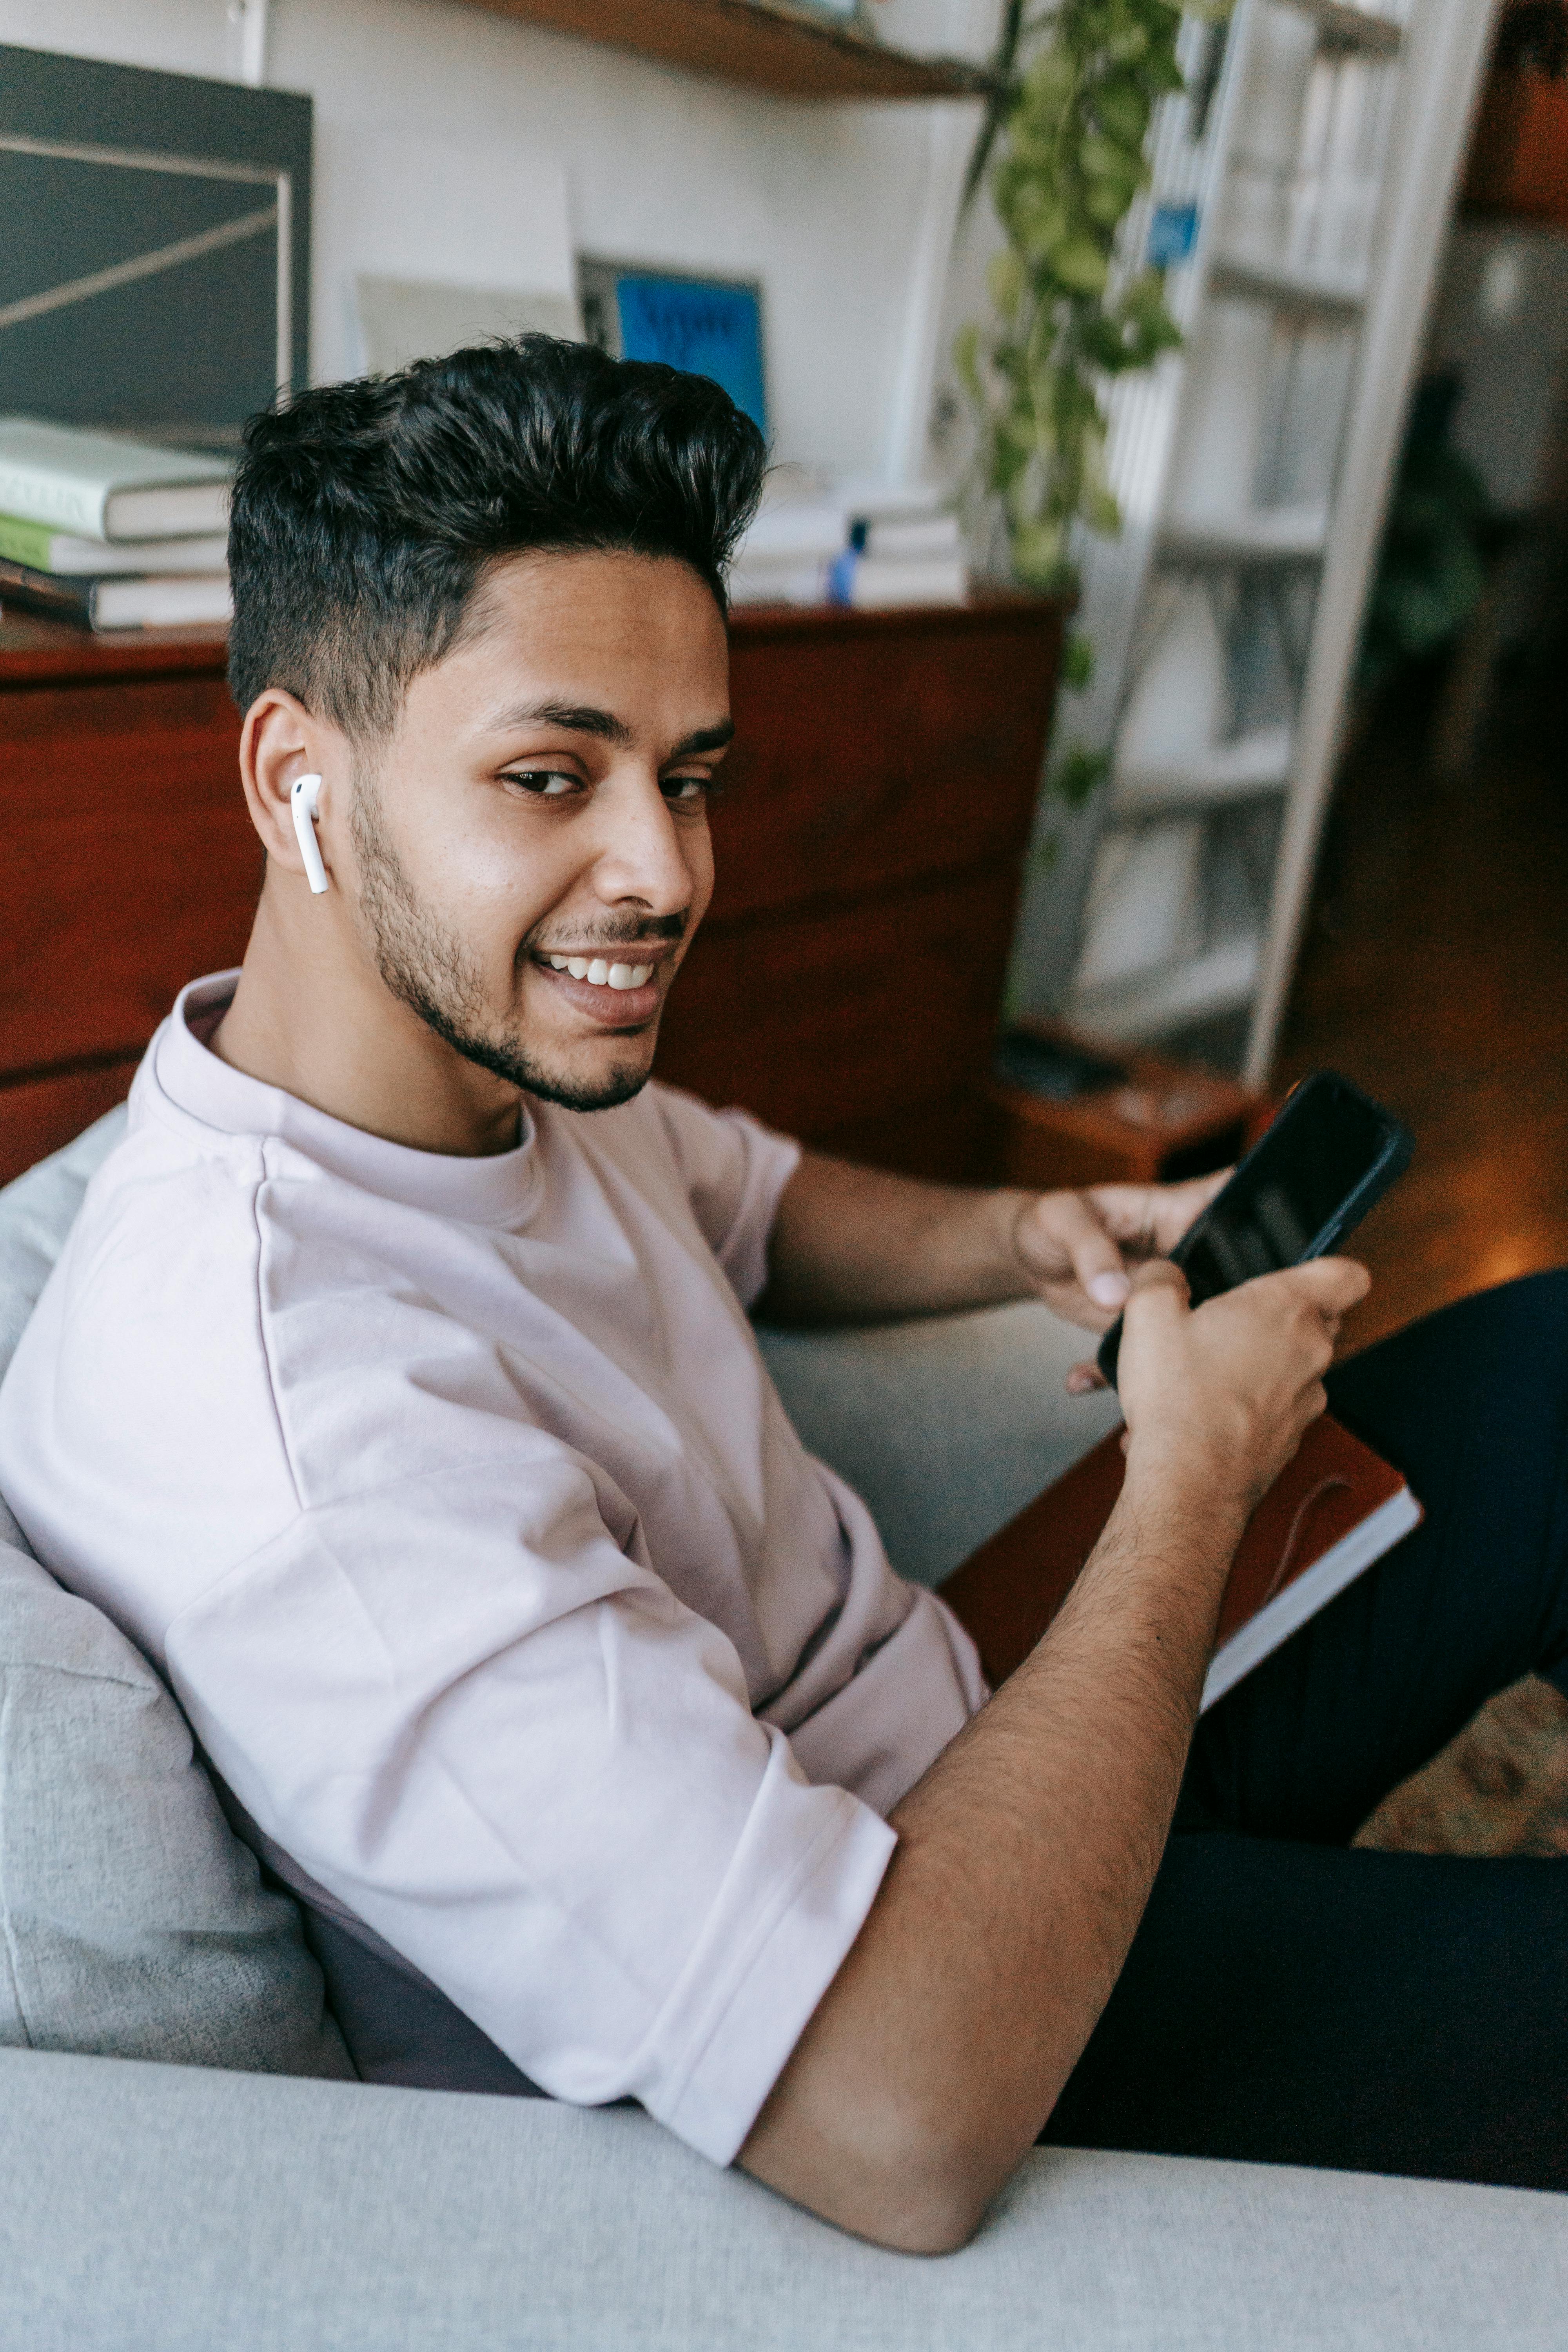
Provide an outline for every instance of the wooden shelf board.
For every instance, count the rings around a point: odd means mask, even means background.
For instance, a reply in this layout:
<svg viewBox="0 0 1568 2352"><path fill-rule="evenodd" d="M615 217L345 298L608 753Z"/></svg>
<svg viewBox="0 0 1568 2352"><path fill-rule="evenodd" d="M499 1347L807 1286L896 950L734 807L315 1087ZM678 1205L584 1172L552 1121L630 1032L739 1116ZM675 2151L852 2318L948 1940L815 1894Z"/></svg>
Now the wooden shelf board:
<svg viewBox="0 0 1568 2352"><path fill-rule="evenodd" d="M112 679L184 673L221 674L226 664L226 629L221 625L98 633L52 618L11 609L0 614L0 688L45 685L67 679ZM804 637L827 641L992 631L1023 626L1048 635L1060 629L1069 606L1064 602L1014 589L976 583L964 604L874 610L827 606L753 605L738 608L730 615L730 634L736 644Z"/></svg>
<svg viewBox="0 0 1568 2352"><path fill-rule="evenodd" d="M627 50L695 73L786 97L815 100L878 100L962 99L984 96L992 85L987 68L961 59L909 56L826 20L808 16L775 0L473 0L473 5L605 46Z"/></svg>
<svg viewBox="0 0 1568 2352"><path fill-rule="evenodd" d="M96 633L81 626L10 607L0 608L0 685L38 685L89 677L104 680L170 674L222 672L226 665L227 632L224 624Z"/></svg>

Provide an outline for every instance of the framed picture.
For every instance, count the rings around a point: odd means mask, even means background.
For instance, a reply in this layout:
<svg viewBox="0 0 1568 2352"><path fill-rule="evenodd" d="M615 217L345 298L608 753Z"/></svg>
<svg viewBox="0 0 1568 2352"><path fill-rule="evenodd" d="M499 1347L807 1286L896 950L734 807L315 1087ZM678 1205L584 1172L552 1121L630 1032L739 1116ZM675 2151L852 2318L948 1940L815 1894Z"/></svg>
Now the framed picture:
<svg viewBox="0 0 1568 2352"><path fill-rule="evenodd" d="M131 430L142 437L225 446L250 413L308 383L312 109L309 98L0 45L0 412L37 413L60 423Z"/></svg>
<svg viewBox="0 0 1568 2352"><path fill-rule="evenodd" d="M582 255L578 263L580 301L585 338L616 357L657 361L716 381L766 435L768 431L762 289L758 281L724 279Z"/></svg>

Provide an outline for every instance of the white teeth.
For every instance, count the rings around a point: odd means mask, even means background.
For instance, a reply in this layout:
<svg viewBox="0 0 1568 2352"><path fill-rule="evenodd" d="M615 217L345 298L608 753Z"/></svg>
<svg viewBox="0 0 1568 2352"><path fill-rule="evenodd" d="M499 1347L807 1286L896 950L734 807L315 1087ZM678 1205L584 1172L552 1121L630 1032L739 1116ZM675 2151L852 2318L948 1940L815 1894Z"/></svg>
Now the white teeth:
<svg viewBox="0 0 1568 2352"><path fill-rule="evenodd" d="M595 985L608 986L619 992L644 986L651 977L655 967L650 963L630 965L624 962L609 963L605 960L565 956L550 952L547 959L552 970L567 971L576 980L585 980Z"/></svg>

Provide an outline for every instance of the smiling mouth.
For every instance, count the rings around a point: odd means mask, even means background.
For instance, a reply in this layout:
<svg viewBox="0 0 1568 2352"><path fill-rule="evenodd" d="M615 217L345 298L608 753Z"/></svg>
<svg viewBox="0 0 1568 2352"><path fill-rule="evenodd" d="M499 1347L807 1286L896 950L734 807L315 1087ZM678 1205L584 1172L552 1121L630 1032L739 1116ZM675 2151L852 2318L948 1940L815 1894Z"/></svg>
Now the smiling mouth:
<svg viewBox="0 0 1568 2352"><path fill-rule="evenodd" d="M653 979L655 962L616 960L546 952L535 959L554 971L567 973L574 980L621 993L643 988Z"/></svg>
<svg viewBox="0 0 1568 2352"><path fill-rule="evenodd" d="M531 960L542 977L579 1013L607 1031L646 1030L658 1017L661 1003L660 966L669 951L641 945L603 954L582 954L549 950L535 950Z"/></svg>

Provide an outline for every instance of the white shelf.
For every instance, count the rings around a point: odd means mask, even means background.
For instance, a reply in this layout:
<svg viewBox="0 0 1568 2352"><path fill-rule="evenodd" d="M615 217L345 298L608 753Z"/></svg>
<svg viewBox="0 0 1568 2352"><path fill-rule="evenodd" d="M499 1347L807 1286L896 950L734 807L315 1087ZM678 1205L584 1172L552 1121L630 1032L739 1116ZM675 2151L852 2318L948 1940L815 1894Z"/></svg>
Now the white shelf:
<svg viewBox="0 0 1568 2352"><path fill-rule="evenodd" d="M1286 789L1290 776L1291 730L1284 724L1258 730L1212 749L1204 756L1161 766L1116 771L1111 785L1110 812L1115 818L1151 816L1214 808Z"/></svg>
<svg viewBox="0 0 1568 2352"><path fill-rule="evenodd" d="M1204 564L1308 561L1321 557L1327 541L1328 517L1321 508L1280 507L1205 517L1191 515L1171 517L1162 529L1158 545L1159 559L1169 564Z"/></svg>
<svg viewBox="0 0 1568 2352"><path fill-rule="evenodd" d="M1115 1044L1150 1040L1209 1018L1247 1009L1256 990L1259 963L1259 942L1252 937L1222 942L1188 961L1078 995L1069 1007L1072 1025L1090 1039Z"/></svg>
<svg viewBox="0 0 1568 2352"><path fill-rule="evenodd" d="M1241 257L1220 256L1210 265L1209 291L1215 299L1240 298L1264 302L1276 309L1352 323L1359 319L1366 301L1365 281L1333 283Z"/></svg>
<svg viewBox="0 0 1568 2352"><path fill-rule="evenodd" d="M1310 17L1317 26L1323 47L1360 51L1375 57L1389 58L1398 53L1405 30L1400 23L1388 16L1345 4L1345 0L1288 0L1288 5Z"/></svg>

